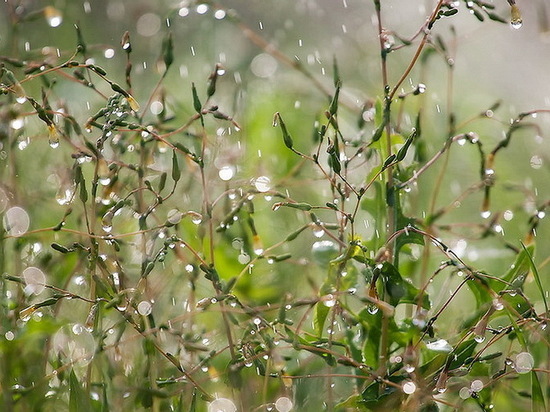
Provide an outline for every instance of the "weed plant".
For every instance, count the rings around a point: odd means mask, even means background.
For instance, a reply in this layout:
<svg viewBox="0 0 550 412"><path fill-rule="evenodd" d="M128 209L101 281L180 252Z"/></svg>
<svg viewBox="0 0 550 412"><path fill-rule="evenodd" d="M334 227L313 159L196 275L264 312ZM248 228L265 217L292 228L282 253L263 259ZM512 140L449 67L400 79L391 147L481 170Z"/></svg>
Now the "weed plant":
<svg viewBox="0 0 550 412"><path fill-rule="evenodd" d="M323 70L332 77L313 74L312 63L296 59L240 16L238 3L230 10L221 2L186 3L168 11L167 23L183 17L221 22L260 50L251 65L260 77L269 77L275 64L289 77L257 91L222 61L211 61L209 78L182 78L177 63L180 40L167 26L148 82L136 80L140 44L123 28L117 47L92 43L78 23L74 26L75 49L27 48L22 27L33 27L44 17L52 28L60 25L63 14L55 8L33 9L24 2L8 1L3 7L10 22L10 46L3 45L0 96L0 402L4 411L112 411L117 410L190 411L368 411L477 411L546 410L549 386L547 249L543 220L549 201L547 189L527 184L506 163L529 163L515 141L543 135L539 121L548 108L516 113L509 122L500 102L458 113L453 97L456 36L451 24L460 10L485 24L510 23L518 29L522 22L516 2L464 1L435 0L415 34L407 37L386 25L386 2L365 0L371 9L376 34L361 45L379 67L364 90L348 89L338 57ZM430 111L434 104L426 90L441 84L438 119ZM103 69L95 61L114 52L118 66ZM530 158L532 167L540 167L543 156Z"/></svg>

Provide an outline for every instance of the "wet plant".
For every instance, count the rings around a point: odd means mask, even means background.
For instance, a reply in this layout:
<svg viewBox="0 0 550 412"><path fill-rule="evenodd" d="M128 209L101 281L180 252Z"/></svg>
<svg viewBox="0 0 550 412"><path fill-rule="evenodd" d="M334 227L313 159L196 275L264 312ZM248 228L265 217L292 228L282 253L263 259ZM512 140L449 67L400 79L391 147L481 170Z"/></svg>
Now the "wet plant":
<svg viewBox="0 0 550 412"><path fill-rule="evenodd" d="M217 2L186 2L168 9L151 71L139 56L141 43L122 27L119 45L101 45L77 23L71 29L73 47L33 49L19 28L44 18L51 28L61 26L65 13L51 6L38 10L16 1L3 5L11 25L11 44L0 57L0 274L0 381L2 410L155 410L199 411L416 410L546 410L549 364L547 281L546 209L550 203L546 188L520 178L518 162L528 163L527 172L541 168L545 157L516 148L518 139L544 139L543 120L550 110L534 108L509 116L502 101L460 111L454 101L457 36L453 23L464 10L480 23L521 28L522 22L517 2L434 1L412 36L386 25L395 10L376 0L362 2L372 16L373 37L361 45L378 70L362 91L347 87L346 62L335 55L317 74L313 73L320 56L295 57L245 18L246 11ZM206 75L189 78L189 67L181 63L177 20L215 21L256 49L250 66L255 78L270 79L280 65L287 76L260 94L223 53L210 62ZM146 13L142 34L158 23L153 13ZM426 91L445 83L437 98ZM119 64L99 65L102 56Z"/></svg>

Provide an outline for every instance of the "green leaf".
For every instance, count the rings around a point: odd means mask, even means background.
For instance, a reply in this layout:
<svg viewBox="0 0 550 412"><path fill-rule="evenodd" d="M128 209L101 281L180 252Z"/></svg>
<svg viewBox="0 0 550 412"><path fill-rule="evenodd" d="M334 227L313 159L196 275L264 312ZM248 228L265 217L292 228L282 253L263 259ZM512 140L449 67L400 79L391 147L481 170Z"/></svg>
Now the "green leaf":
<svg viewBox="0 0 550 412"><path fill-rule="evenodd" d="M293 147L293 140L291 136L288 132L287 128L279 112L276 112L274 118L274 126L278 123L281 129L283 138L285 145L290 149L294 148Z"/></svg>
<svg viewBox="0 0 550 412"><path fill-rule="evenodd" d="M421 291L411 283L403 279L397 269L393 265L388 262L384 262L381 268L378 264L374 269L374 274L378 271L384 284L385 289L389 297L389 302L392 306L396 306L400 303L406 303L417 304L419 299L420 298L422 307L429 310L431 306L428 295L424 294L420 297Z"/></svg>
<svg viewBox="0 0 550 412"><path fill-rule="evenodd" d="M363 349L362 349L364 358L366 364L374 369L378 368L379 360L379 349L381 333L382 318L382 314L380 310L373 314L369 313L368 308L363 308L358 316L365 331Z"/></svg>
<svg viewBox="0 0 550 412"><path fill-rule="evenodd" d="M85 391L78 380L73 370L71 370L69 378L69 385L70 389L69 396L69 412L92 412L93 410L92 403L90 398Z"/></svg>
<svg viewBox="0 0 550 412"><path fill-rule="evenodd" d="M202 105L198 96L196 88L194 83L192 83L192 88L193 104L195 111L199 114L203 113L202 112Z"/></svg>
<svg viewBox="0 0 550 412"><path fill-rule="evenodd" d="M547 411L544 398L543 392L536 372L531 370L531 389L532 403L531 412L542 412Z"/></svg>
<svg viewBox="0 0 550 412"><path fill-rule="evenodd" d="M409 148L416 137L417 133L415 129L405 142L405 143L399 150L396 157L396 161L398 162L402 161L405 157Z"/></svg>
<svg viewBox="0 0 550 412"><path fill-rule="evenodd" d="M174 149L172 159L172 178L174 182L178 182L181 176L181 173L178 162L177 157L176 151Z"/></svg>
<svg viewBox="0 0 550 412"><path fill-rule="evenodd" d="M332 116L336 115L338 108L338 102L341 85L340 81L336 85L336 90L329 107L329 112L331 116Z"/></svg>
<svg viewBox="0 0 550 412"><path fill-rule="evenodd" d="M546 298L546 294L542 285L541 278L532 256L527 247L521 242L522 247L525 252L532 272L543 301L545 308L546 315L549 311L548 304Z"/></svg>
<svg viewBox="0 0 550 412"><path fill-rule="evenodd" d="M318 302L315 307L314 327L318 337L320 338L322 336L325 322L328 315L330 309L322 302Z"/></svg>
<svg viewBox="0 0 550 412"><path fill-rule="evenodd" d="M163 59L166 67L165 71L166 69L166 72L173 62L174 58L173 51L173 37L172 32L171 33L170 31L164 39L162 44L163 54Z"/></svg>

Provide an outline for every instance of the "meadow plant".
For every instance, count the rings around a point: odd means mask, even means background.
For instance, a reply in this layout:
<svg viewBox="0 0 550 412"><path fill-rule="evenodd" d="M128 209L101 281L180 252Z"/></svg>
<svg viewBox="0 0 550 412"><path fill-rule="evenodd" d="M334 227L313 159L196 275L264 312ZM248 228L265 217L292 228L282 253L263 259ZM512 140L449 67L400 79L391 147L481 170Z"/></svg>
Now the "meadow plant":
<svg viewBox="0 0 550 412"><path fill-rule="evenodd" d="M414 34L405 37L398 27L386 27L386 16L400 12L399 4L362 0L373 17L374 36L360 44L377 68L364 89L347 87L346 58L323 62L322 76L314 72L319 56L295 57L245 18L244 4L207 1L183 3L166 11L164 21L149 12L141 30L162 25L153 70L139 64L140 42L124 27L119 31L120 45L96 44L76 20L67 24L66 12L49 5L40 10L22 1L8 1L2 6L11 29L0 56L0 399L2 411L91 411L127 410L182 411L354 411L381 410L434 411L547 410L549 361L547 254L543 222L549 201L547 189L518 178L516 163L530 163L523 173L541 168L544 158L516 148L516 139L544 138L540 120L550 109L534 109L509 116L504 101L458 111L453 97L457 38L453 23L461 11L482 23L521 28L521 16L516 2L433 0ZM225 31L256 50L250 66L257 78L273 79L275 68L286 73L265 87L243 79L238 67L220 59L209 61L209 75L192 78L178 56L182 40L173 27L183 18L226 25ZM64 24L76 46L31 48L22 27L43 27L44 32ZM435 116L430 87L441 87ZM105 69L97 61L111 59ZM198 33L208 41L209 31Z"/></svg>

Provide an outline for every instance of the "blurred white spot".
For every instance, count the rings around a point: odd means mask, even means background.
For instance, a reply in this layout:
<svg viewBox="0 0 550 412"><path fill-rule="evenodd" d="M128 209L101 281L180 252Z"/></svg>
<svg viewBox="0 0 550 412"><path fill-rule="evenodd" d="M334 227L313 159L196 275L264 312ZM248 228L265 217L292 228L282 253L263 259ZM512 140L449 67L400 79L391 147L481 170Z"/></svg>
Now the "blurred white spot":
<svg viewBox="0 0 550 412"><path fill-rule="evenodd" d="M104 57L108 59L110 59L114 57L115 53L114 49L110 48L109 48L104 51Z"/></svg>
<svg viewBox="0 0 550 412"><path fill-rule="evenodd" d="M222 166L219 171L219 175L220 179L224 181L228 181L234 177L235 172L235 168L232 166Z"/></svg>
<svg viewBox="0 0 550 412"><path fill-rule="evenodd" d="M39 268L33 267L28 267L23 271L22 275L26 285L25 291L28 295L32 294L37 295L41 294L45 289L46 276Z"/></svg>
<svg viewBox="0 0 550 412"><path fill-rule="evenodd" d="M208 412L235 412L238 410L237 409L234 403L230 399L224 398L219 398L208 404Z"/></svg>
<svg viewBox="0 0 550 412"><path fill-rule="evenodd" d="M275 407L278 412L287 412L291 411L293 407L293 403L292 402L288 397L281 397L277 399L275 403Z"/></svg>
<svg viewBox="0 0 550 412"><path fill-rule="evenodd" d="M137 309L139 314L143 316L148 316L152 311L152 304L148 301L141 301L138 305Z"/></svg>
<svg viewBox="0 0 550 412"><path fill-rule="evenodd" d="M208 8L209 8L207 4L199 4L196 8L197 13L203 15L201 14L205 14L208 10Z"/></svg>
<svg viewBox="0 0 550 412"><path fill-rule="evenodd" d="M520 374L524 374L529 372L533 369L534 365L534 359L532 355L530 353L526 352L521 352L516 356L515 363L515 370Z"/></svg>
<svg viewBox="0 0 550 412"><path fill-rule="evenodd" d="M30 224L30 219L26 211L20 207L15 206L7 210L4 216L3 220L5 229L10 236L20 236L27 232Z"/></svg>
<svg viewBox="0 0 550 412"><path fill-rule="evenodd" d="M406 394L411 394L415 392L416 390L416 385L414 382L410 381L405 383L404 382L402 389L403 387L403 392Z"/></svg>
<svg viewBox="0 0 550 412"><path fill-rule="evenodd" d="M214 13L214 17L219 20L225 18L226 14L225 10L219 9Z"/></svg>
<svg viewBox="0 0 550 412"><path fill-rule="evenodd" d="M161 26L161 20L159 16L153 13L145 13L137 20L136 26L137 32L141 35L145 37L150 37L155 35L159 30Z"/></svg>
<svg viewBox="0 0 550 412"><path fill-rule="evenodd" d="M255 188L260 192L266 192L270 190L271 188L271 182L268 176L261 176L256 179L255 178L254 184Z"/></svg>
<svg viewBox="0 0 550 412"><path fill-rule="evenodd" d="M252 61L250 66L252 71L255 76L262 78L267 78L271 76L276 73L277 67L277 61L270 55L266 53L261 53L254 57Z"/></svg>
<svg viewBox="0 0 550 412"><path fill-rule="evenodd" d="M150 106L150 110L152 114L157 115L158 115L163 112L164 108L162 102L158 101L153 101Z"/></svg>

